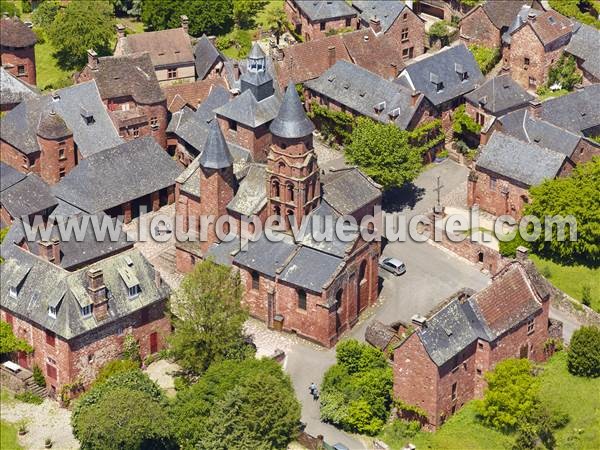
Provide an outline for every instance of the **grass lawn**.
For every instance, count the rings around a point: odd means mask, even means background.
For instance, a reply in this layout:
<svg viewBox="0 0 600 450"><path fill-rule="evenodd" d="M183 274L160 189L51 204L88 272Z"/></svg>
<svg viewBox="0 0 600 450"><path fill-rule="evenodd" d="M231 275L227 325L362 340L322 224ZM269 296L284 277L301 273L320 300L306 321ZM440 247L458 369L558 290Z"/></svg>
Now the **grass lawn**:
<svg viewBox="0 0 600 450"><path fill-rule="evenodd" d="M0 421L0 448L3 450L17 450L23 448L18 444L17 437L17 427L9 423L4 421Z"/></svg>
<svg viewBox="0 0 600 450"><path fill-rule="evenodd" d="M600 448L600 379L589 379L572 376L567 370L566 361L567 354L563 351L555 355L548 363L543 365L544 370L541 375L541 397L552 407L567 413L570 419L566 427L555 431L556 449L566 449L591 450ZM415 444L418 449L459 450L491 450L511 448L514 441L514 435L507 435L484 426L477 420L473 402L469 404L452 417L436 433L420 432L415 436L387 443L392 450L399 450L408 442Z"/></svg>
<svg viewBox="0 0 600 450"><path fill-rule="evenodd" d="M37 81L37 85L41 91L50 90L68 86L72 84L71 76L72 72L63 70L58 66L56 58L53 55L55 50L47 39L43 44L38 43L35 47Z"/></svg>
<svg viewBox="0 0 600 450"><path fill-rule="evenodd" d="M581 301L582 297L582 286L589 285L591 290L591 305L594 310L600 311L600 268L590 268L582 265L566 266L561 265L549 260L544 259L534 254L530 254L531 259L541 273L545 274L549 271L550 275L548 279L553 285L577 300Z"/></svg>

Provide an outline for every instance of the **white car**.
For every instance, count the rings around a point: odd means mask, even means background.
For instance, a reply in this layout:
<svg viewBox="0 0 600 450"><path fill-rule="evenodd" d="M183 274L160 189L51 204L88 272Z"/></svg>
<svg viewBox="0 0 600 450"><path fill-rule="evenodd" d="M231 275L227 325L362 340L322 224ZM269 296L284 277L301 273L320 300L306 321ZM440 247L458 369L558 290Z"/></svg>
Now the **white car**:
<svg viewBox="0 0 600 450"><path fill-rule="evenodd" d="M379 265L381 268L397 276L404 274L406 271L406 267L404 263L400 259L390 257L386 257L379 260Z"/></svg>

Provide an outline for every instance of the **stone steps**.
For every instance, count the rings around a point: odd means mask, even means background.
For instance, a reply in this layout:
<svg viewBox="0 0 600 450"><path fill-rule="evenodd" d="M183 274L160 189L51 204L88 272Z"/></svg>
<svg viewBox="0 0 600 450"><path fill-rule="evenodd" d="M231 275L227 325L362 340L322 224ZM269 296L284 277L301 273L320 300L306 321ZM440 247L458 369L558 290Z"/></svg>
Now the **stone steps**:
<svg viewBox="0 0 600 450"><path fill-rule="evenodd" d="M25 380L26 389L30 392L43 398L47 397L47 390L45 387L41 387L37 385L33 378L34 377L30 377Z"/></svg>

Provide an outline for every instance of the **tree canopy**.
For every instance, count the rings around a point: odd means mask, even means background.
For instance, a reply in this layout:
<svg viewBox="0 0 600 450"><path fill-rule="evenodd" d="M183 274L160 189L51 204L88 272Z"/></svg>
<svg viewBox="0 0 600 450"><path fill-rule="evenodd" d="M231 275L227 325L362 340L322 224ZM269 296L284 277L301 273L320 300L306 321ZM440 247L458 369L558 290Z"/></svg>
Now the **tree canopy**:
<svg viewBox="0 0 600 450"><path fill-rule="evenodd" d="M530 189L532 201L525 209L526 214L535 216L543 222L545 217L573 215L577 222L577 239L573 241L566 239L560 242L557 238L557 227L553 227L552 234L543 233L536 241L531 242L532 248L535 252L566 261L580 261L590 263L600 263L600 206L600 157L596 157L593 161L577 166L571 175L547 181ZM566 226L566 236L569 237L569 230Z"/></svg>
<svg viewBox="0 0 600 450"><path fill-rule="evenodd" d="M575 375L595 378L600 376L600 328L591 326L589 327L583 327L575 331L571 339L567 358L568 369L571 374Z"/></svg>
<svg viewBox="0 0 600 450"><path fill-rule="evenodd" d="M100 55L107 55L111 53L111 43L115 33L113 7L108 1L96 1L80 0L69 2L65 8L61 9L47 31L48 37L52 44L57 50L56 55L60 65L66 69L77 69L83 67L87 60L87 50L92 49Z"/></svg>
<svg viewBox="0 0 600 450"><path fill-rule="evenodd" d="M60 4L55 0L46 0L41 3L38 6L32 13L32 21L34 25L41 28L46 29L52 24L60 9Z"/></svg>
<svg viewBox="0 0 600 450"><path fill-rule="evenodd" d="M10 325L4 321L0 321L0 355L9 354L18 351L22 351L26 353L31 353L33 349L25 340L16 337L13 333Z"/></svg>
<svg viewBox="0 0 600 450"><path fill-rule="evenodd" d="M360 117L353 128L349 144L345 148L345 152L350 162L359 166L367 175L371 177L386 190L393 187L400 187L416 178L422 167L422 150L410 144L410 132L399 129L396 125L378 123L368 118Z"/></svg>
<svg viewBox="0 0 600 450"><path fill-rule="evenodd" d="M212 365L196 384L178 393L171 412L176 428L176 433L179 444L184 448L239 449L255 448L260 449L283 448L297 435L300 417L300 405L296 398L288 375L284 374L279 364L272 360L251 358L241 362L225 361Z"/></svg>
<svg viewBox="0 0 600 450"><path fill-rule="evenodd" d="M184 278L171 303L175 332L170 336L171 352L185 371L192 374L202 374L211 363L227 359L243 359L251 354L251 349L245 342L243 326L248 314L241 304L242 292L239 275L233 273L230 268L205 260L195 266L194 270Z"/></svg>

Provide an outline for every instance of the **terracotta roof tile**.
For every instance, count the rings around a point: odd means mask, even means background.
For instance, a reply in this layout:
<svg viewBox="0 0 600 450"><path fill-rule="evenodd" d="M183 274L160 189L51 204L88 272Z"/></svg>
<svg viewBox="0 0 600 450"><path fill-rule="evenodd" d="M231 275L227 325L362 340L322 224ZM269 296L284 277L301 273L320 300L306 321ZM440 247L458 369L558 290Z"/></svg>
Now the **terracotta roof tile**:
<svg viewBox="0 0 600 450"><path fill-rule="evenodd" d="M529 22L543 44L547 44L573 31L573 24L569 19L554 11L550 10L538 15L535 20Z"/></svg>
<svg viewBox="0 0 600 450"><path fill-rule="evenodd" d="M164 89L167 99L167 107L171 113L177 112L186 105L190 106L194 110L206 99L215 86L227 87L225 81L220 77L215 79L207 79L198 81L191 83L178 84L167 86Z"/></svg>
<svg viewBox="0 0 600 450"><path fill-rule="evenodd" d="M32 46L37 42L37 36L30 28L17 18L4 18L0 20L0 41L3 46L21 48Z"/></svg>
<svg viewBox="0 0 600 450"><path fill-rule="evenodd" d="M130 35L122 39L125 43L124 48L126 53L138 53L148 51L154 66L164 66L185 63L195 64L194 56L189 35L181 28L171 29Z"/></svg>
<svg viewBox="0 0 600 450"><path fill-rule="evenodd" d="M395 78L405 66L399 50L396 46L392 38L388 35L376 36L371 28L341 35L344 43L354 63L384 78L388 79Z"/></svg>

